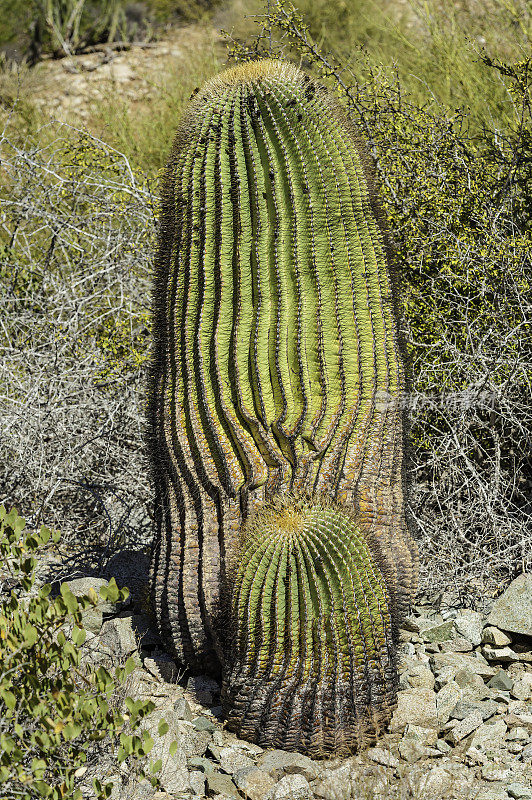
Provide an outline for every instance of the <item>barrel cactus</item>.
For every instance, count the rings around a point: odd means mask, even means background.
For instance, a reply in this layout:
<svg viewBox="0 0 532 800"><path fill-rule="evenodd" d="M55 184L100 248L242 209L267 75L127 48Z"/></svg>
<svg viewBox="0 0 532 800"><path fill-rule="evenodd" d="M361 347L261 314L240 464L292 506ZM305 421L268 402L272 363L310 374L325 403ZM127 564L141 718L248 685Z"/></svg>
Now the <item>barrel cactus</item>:
<svg viewBox="0 0 532 800"><path fill-rule="evenodd" d="M397 687L395 656L398 621L407 608L416 584L417 555L405 518L404 420L400 401L406 386L398 331L396 286L386 258L386 246L367 165L353 125L327 90L289 63L266 59L233 67L210 81L192 98L178 130L165 175L154 296L154 349L148 389L149 446L155 486L155 535L152 560L152 599L161 633L180 662L194 671L222 675L222 706L229 729L259 745L298 750L314 756L352 752L372 741L388 723L395 704Z"/></svg>

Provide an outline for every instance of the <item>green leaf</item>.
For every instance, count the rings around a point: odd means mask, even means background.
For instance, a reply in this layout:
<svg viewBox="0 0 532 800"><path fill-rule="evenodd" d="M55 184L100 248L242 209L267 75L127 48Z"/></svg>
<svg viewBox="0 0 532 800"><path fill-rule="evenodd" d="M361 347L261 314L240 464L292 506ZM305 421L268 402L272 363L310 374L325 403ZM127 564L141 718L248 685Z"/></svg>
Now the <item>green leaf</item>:
<svg viewBox="0 0 532 800"><path fill-rule="evenodd" d="M99 589L99 593L102 598L107 601L112 603L116 602L119 598L119 590L114 577L109 580L108 586L103 586Z"/></svg>
<svg viewBox="0 0 532 800"><path fill-rule="evenodd" d="M12 692L4 688L0 688L0 696L3 700L6 706L10 710L14 710L16 703L16 697Z"/></svg>
<svg viewBox="0 0 532 800"><path fill-rule="evenodd" d="M46 797L50 796L52 793L52 787L44 781L40 780L36 780L33 784L41 796Z"/></svg>
<svg viewBox="0 0 532 800"><path fill-rule="evenodd" d="M34 625L29 624L24 627L23 635L24 633L24 639L23 646L27 648L31 647L35 644L37 640L39 635L37 630Z"/></svg>
<svg viewBox="0 0 532 800"><path fill-rule="evenodd" d="M175 740L170 744L169 751L170 756L174 756L176 753L178 749L178 742L179 741Z"/></svg>
<svg viewBox="0 0 532 800"><path fill-rule="evenodd" d="M72 632L72 639L74 643L79 648L85 641L87 634L85 629L79 628L75 626Z"/></svg>
<svg viewBox="0 0 532 800"><path fill-rule="evenodd" d="M131 657L129 657L126 662L124 666L125 677L126 676L130 675L134 670L136 666L135 660Z"/></svg>
<svg viewBox="0 0 532 800"><path fill-rule="evenodd" d="M158 727L158 732L159 736L163 736L167 733L169 729L169 725L168 724L165 720L161 720Z"/></svg>
<svg viewBox="0 0 532 800"><path fill-rule="evenodd" d="M78 609L78 602L76 598L69 588L67 584L63 583L60 587L60 593L63 599L67 609L71 613L75 613Z"/></svg>
<svg viewBox="0 0 532 800"><path fill-rule="evenodd" d="M36 780L42 780L47 767L47 762L42 759L33 758L31 764L32 772Z"/></svg>
<svg viewBox="0 0 532 800"><path fill-rule="evenodd" d="M40 538L42 543L44 544L48 543L49 539L50 539L51 533L50 529L43 525L42 525L40 529Z"/></svg>
<svg viewBox="0 0 532 800"><path fill-rule="evenodd" d="M160 771L162 767L162 761L163 760L159 759L153 763L150 768L151 773L154 774Z"/></svg>

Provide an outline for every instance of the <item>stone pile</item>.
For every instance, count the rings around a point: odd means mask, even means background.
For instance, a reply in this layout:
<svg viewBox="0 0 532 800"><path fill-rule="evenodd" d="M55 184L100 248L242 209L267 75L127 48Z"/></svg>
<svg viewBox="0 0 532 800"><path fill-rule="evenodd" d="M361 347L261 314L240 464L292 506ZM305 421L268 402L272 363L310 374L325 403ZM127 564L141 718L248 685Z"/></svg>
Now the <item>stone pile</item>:
<svg viewBox="0 0 532 800"><path fill-rule="evenodd" d="M532 575L520 575L495 602L487 615L468 609L436 608L425 602L415 606L400 635L400 688L397 707L388 731L375 746L352 758L314 761L300 754L261 748L235 738L222 727L219 685L208 676L186 678L162 650L145 614L137 613L134 604L120 609L104 603L86 614L84 622L88 632L84 655L94 664L117 665L132 655L138 665L130 677L125 693L136 699L151 698L157 707L142 723L156 741L149 758L162 761L159 790L117 765L107 753L97 762L97 776L114 782L113 797L117 800L245 800L358 800L404 798L474 800L532 800ZM89 578L68 582L73 593L82 594L91 586L97 589L106 581ZM89 797L94 770L85 776L84 797ZM165 720L169 728L163 736L158 735L160 721ZM170 743L177 742L177 749L170 755Z"/></svg>

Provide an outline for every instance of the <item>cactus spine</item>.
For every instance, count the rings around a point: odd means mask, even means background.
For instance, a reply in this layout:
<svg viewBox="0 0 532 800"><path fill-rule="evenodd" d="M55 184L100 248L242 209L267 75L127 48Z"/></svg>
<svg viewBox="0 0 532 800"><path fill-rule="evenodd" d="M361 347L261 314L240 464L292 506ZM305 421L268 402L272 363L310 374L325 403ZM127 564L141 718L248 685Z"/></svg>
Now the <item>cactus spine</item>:
<svg viewBox="0 0 532 800"><path fill-rule="evenodd" d="M177 135L166 172L154 302L155 347L149 386L149 439L156 491L156 533L152 555L153 599L161 630L180 660L194 670L223 671L223 707L230 728L255 742L318 754L350 751L372 740L390 718L396 691L393 632L415 588L417 558L404 515L403 419L398 401L405 387L392 284L366 172L352 125L327 91L290 64L267 60L235 67L207 83L190 104Z"/></svg>

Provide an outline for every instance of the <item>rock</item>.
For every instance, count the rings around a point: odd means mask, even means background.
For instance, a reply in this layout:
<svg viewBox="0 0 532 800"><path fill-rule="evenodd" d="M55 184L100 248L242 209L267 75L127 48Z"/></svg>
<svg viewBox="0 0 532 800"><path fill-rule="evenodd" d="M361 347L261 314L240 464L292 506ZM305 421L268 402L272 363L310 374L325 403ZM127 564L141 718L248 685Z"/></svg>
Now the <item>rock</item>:
<svg viewBox="0 0 532 800"><path fill-rule="evenodd" d="M400 763L396 757L391 752L380 747L372 747L367 750L366 753L369 758L376 763L384 766L397 768Z"/></svg>
<svg viewBox="0 0 532 800"><path fill-rule="evenodd" d="M216 795L223 795L231 799L239 800L240 796L237 788L230 776L220 773L206 774L206 790L209 796Z"/></svg>
<svg viewBox="0 0 532 800"><path fill-rule="evenodd" d="M101 630L103 622L103 611L98 607L90 607L82 612L82 625L86 631L95 635L99 634Z"/></svg>
<svg viewBox="0 0 532 800"><path fill-rule="evenodd" d="M510 713L504 717L504 719L508 727L512 729L515 727L523 727L532 733L532 714L528 714L522 713L518 714Z"/></svg>
<svg viewBox="0 0 532 800"><path fill-rule="evenodd" d="M446 795L451 789L453 781L453 776L446 770L442 767L433 767L427 774L423 776L418 786L419 797L440 797Z"/></svg>
<svg viewBox="0 0 532 800"><path fill-rule="evenodd" d="M137 642L133 631L130 617L114 618L103 623L98 639L103 652L109 655L115 661L124 661L132 655L137 653Z"/></svg>
<svg viewBox="0 0 532 800"><path fill-rule="evenodd" d="M298 753L287 752L282 750L275 750L264 753L258 760L258 766L269 774L273 779L278 780L285 774L301 774L309 781L317 779L319 772L317 765L308 757Z"/></svg>
<svg viewBox="0 0 532 800"><path fill-rule="evenodd" d="M195 717L186 699L181 697L175 701L173 705L173 709L176 713L180 719L191 721Z"/></svg>
<svg viewBox="0 0 532 800"><path fill-rule="evenodd" d="M528 731L525 727L519 726L515 726L507 735L507 741L527 741L529 737Z"/></svg>
<svg viewBox="0 0 532 800"><path fill-rule="evenodd" d="M312 790L315 798L319 798L319 800L349 800L351 797L351 785L350 768L348 764L345 764L336 769L325 770L321 777L312 784Z"/></svg>
<svg viewBox="0 0 532 800"><path fill-rule="evenodd" d="M494 676L489 680L487 686L490 688L511 691L513 685L513 681L510 677L507 672L502 669L498 669Z"/></svg>
<svg viewBox="0 0 532 800"><path fill-rule="evenodd" d="M315 796L307 781L302 775L296 774L291 774L284 777L264 796L263 800L312 800ZM349 798L350 794L345 797Z"/></svg>
<svg viewBox="0 0 532 800"><path fill-rule="evenodd" d="M489 781L505 781L511 773L510 769L492 763L488 763L482 767L481 774L483 779Z"/></svg>
<svg viewBox="0 0 532 800"><path fill-rule="evenodd" d="M214 769L214 764L207 758L195 756L187 759L187 764L189 768L198 771L205 773L212 773Z"/></svg>
<svg viewBox="0 0 532 800"><path fill-rule="evenodd" d="M517 782L513 782L507 785L506 790L510 797L514 798L517 800L524 800L532 797L532 789Z"/></svg>
<svg viewBox="0 0 532 800"><path fill-rule="evenodd" d="M402 738L398 746L401 757L409 763L413 763L424 757L429 756L433 745L437 744L437 732L433 729L428 729L413 725L407 725ZM448 745L446 749L451 749Z"/></svg>
<svg viewBox="0 0 532 800"><path fill-rule="evenodd" d="M393 733L402 732L408 723L429 728L437 728L438 722L436 707L436 695L433 690L426 688L412 688L398 693L398 704L391 721L389 730Z"/></svg>
<svg viewBox="0 0 532 800"><path fill-rule="evenodd" d="M532 636L532 574L522 574L515 579L494 603L490 614L487 620L489 624L510 632Z"/></svg>
<svg viewBox="0 0 532 800"><path fill-rule="evenodd" d="M72 593L77 596L89 594L91 589L95 592L98 597L98 603L97 608L104 614L110 614L117 613L123 604L120 602L114 603L103 599L100 594L100 588L108 586L108 580L92 577L84 577L65 582Z"/></svg>
<svg viewBox="0 0 532 800"><path fill-rule="evenodd" d="M482 648L482 653L485 658L490 661L510 662L511 663L517 662L528 663L532 663L532 651L517 652L508 647L495 648L485 644Z"/></svg>
<svg viewBox="0 0 532 800"><path fill-rule="evenodd" d="M532 764L532 743L530 743L525 746L522 750L521 755L523 762Z"/></svg>
<svg viewBox="0 0 532 800"><path fill-rule="evenodd" d="M434 627L434 620L426 617L412 615L402 622L402 630L417 633L422 633L423 631Z"/></svg>
<svg viewBox="0 0 532 800"><path fill-rule="evenodd" d="M482 633L482 643L500 647L511 644L511 638L504 633L504 632L493 626L486 626Z"/></svg>
<svg viewBox="0 0 532 800"><path fill-rule="evenodd" d="M506 724L501 718L494 721L492 720L477 727L470 743L470 747L475 747L485 752L499 750L504 741L506 736Z"/></svg>
<svg viewBox="0 0 532 800"><path fill-rule="evenodd" d="M532 700L532 673L523 673L514 683L513 687L510 690L512 697L513 697L519 700Z"/></svg>
<svg viewBox="0 0 532 800"><path fill-rule="evenodd" d="M434 689L435 680L434 675L427 664L417 662L409 667L407 675L410 687L415 688L423 688Z"/></svg>
<svg viewBox="0 0 532 800"><path fill-rule="evenodd" d="M452 680L441 689L436 696L437 719L440 724L445 724L450 718L452 709L456 707L457 703L462 699L464 693L456 681Z"/></svg>
<svg viewBox="0 0 532 800"><path fill-rule="evenodd" d="M195 795L204 796L205 792L206 775L201 771L193 770L189 772L189 780L190 786L192 790Z"/></svg>
<svg viewBox="0 0 532 800"><path fill-rule="evenodd" d="M482 715L477 711L475 711L462 720L456 723L446 735L445 738L450 744L455 745L479 727L482 723Z"/></svg>
<svg viewBox="0 0 532 800"><path fill-rule="evenodd" d="M442 652L469 652L473 650L473 645L469 640L462 637L456 637L451 640L441 643L441 648Z"/></svg>
<svg viewBox="0 0 532 800"><path fill-rule="evenodd" d="M491 700L481 701L477 701L469 699L464 699L459 701L450 713L451 718L462 720L477 710L481 715L484 721L497 713L498 708L498 704Z"/></svg>
<svg viewBox="0 0 532 800"><path fill-rule="evenodd" d="M155 788L151 784L149 780L145 779L141 779L139 782L135 782L134 793L130 796L128 792L128 800L152 800L156 792Z"/></svg>
<svg viewBox="0 0 532 800"><path fill-rule="evenodd" d="M220 749L219 754L219 759L221 767L224 771L230 774L233 774L238 771L248 768L255 767L255 765L251 758L242 751L241 749L234 746L231 746Z"/></svg>
<svg viewBox="0 0 532 800"><path fill-rule="evenodd" d="M174 794L188 790L190 787L186 756L178 727L178 718L171 708L157 708L141 721L141 729L149 732L154 742L153 746L149 754L149 758L152 764L160 759L162 763L161 770L157 773L162 789L170 794ZM162 722L166 722L169 727L165 734L159 736L159 727ZM169 750L173 741L177 741L178 747L174 754L170 755Z"/></svg>
<svg viewBox="0 0 532 800"><path fill-rule="evenodd" d="M492 788L491 787L481 788L475 795L475 800L508 800L508 794L503 786L500 786Z"/></svg>
<svg viewBox="0 0 532 800"><path fill-rule="evenodd" d="M180 673L179 669L171 656L161 651L157 651L152 654L150 658L145 658L143 664L145 669L158 679L166 682L175 684L179 678Z"/></svg>
<svg viewBox="0 0 532 800"><path fill-rule="evenodd" d="M233 779L236 785L249 800L263 800L264 796L275 786L275 783L268 773L254 766L238 770L234 775Z"/></svg>
<svg viewBox="0 0 532 800"><path fill-rule="evenodd" d="M114 577L119 587L127 587L130 593L130 599L140 599L147 587L147 580L150 568L150 557L148 549L142 550L124 549L112 555L106 565L103 573L103 577L110 579Z"/></svg>
<svg viewBox="0 0 532 800"><path fill-rule="evenodd" d="M440 670L435 678L434 688L439 691L448 683L454 679L457 671L456 666L448 665Z"/></svg>
<svg viewBox="0 0 532 800"><path fill-rule="evenodd" d="M471 672L467 667L459 670L455 673L454 679L458 686L463 689L465 694L480 699L489 695L489 691L486 686L482 677L478 674Z"/></svg>
<svg viewBox="0 0 532 800"><path fill-rule="evenodd" d="M180 735L183 749L187 757L202 756L205 754L207 747L211 741L211 732L203 730L199 731L189 722L179 719L177 723L177 728Z"/></svg>
<svg viewBox="0 0 532 800"><path fill-rule="evenodd" d="M458 614L454 620L454 625L458 634L468 640L475 647L480 645L484 621L481 614L472 610L463 610Z"/></svg>
<svg viewBox="0 0 532 800"><path fill-rule="evenodd" d="M439 673L444 667L449 666L455 667L457 672L462 669L466 669L471 672L484 678L489 678L493 676L495 672L494 668L489 666L483 657L478 654L474 656L460 653L435 653L430 658L430 663L432 668L435 673Z"/></svg>
<svg viewBox="0 0 532 800"><path fill-rule="evenodd" d="M206 675L200 675L188 679L187 686L187 690L193 697L195 701L203 705L212 706L214 701L214 698L220 694L220 687L217 681Z"/></svg>
<svg viewBox="0 0 532 800"><path fill-rule="evenodd" d="M211 720L204 716L195 717L192 721L192 724L195 729L199 731L207 731L212 733L216 730L216 726Z"/></svg>
<svg viewBox="0 0 532 800"><path fill-rule="evenodd" d="M444 623L425 629L421 634L423 641L428 642L438 643L450 640L453 636L454 630L454 620L450 620Z"/></svg>

